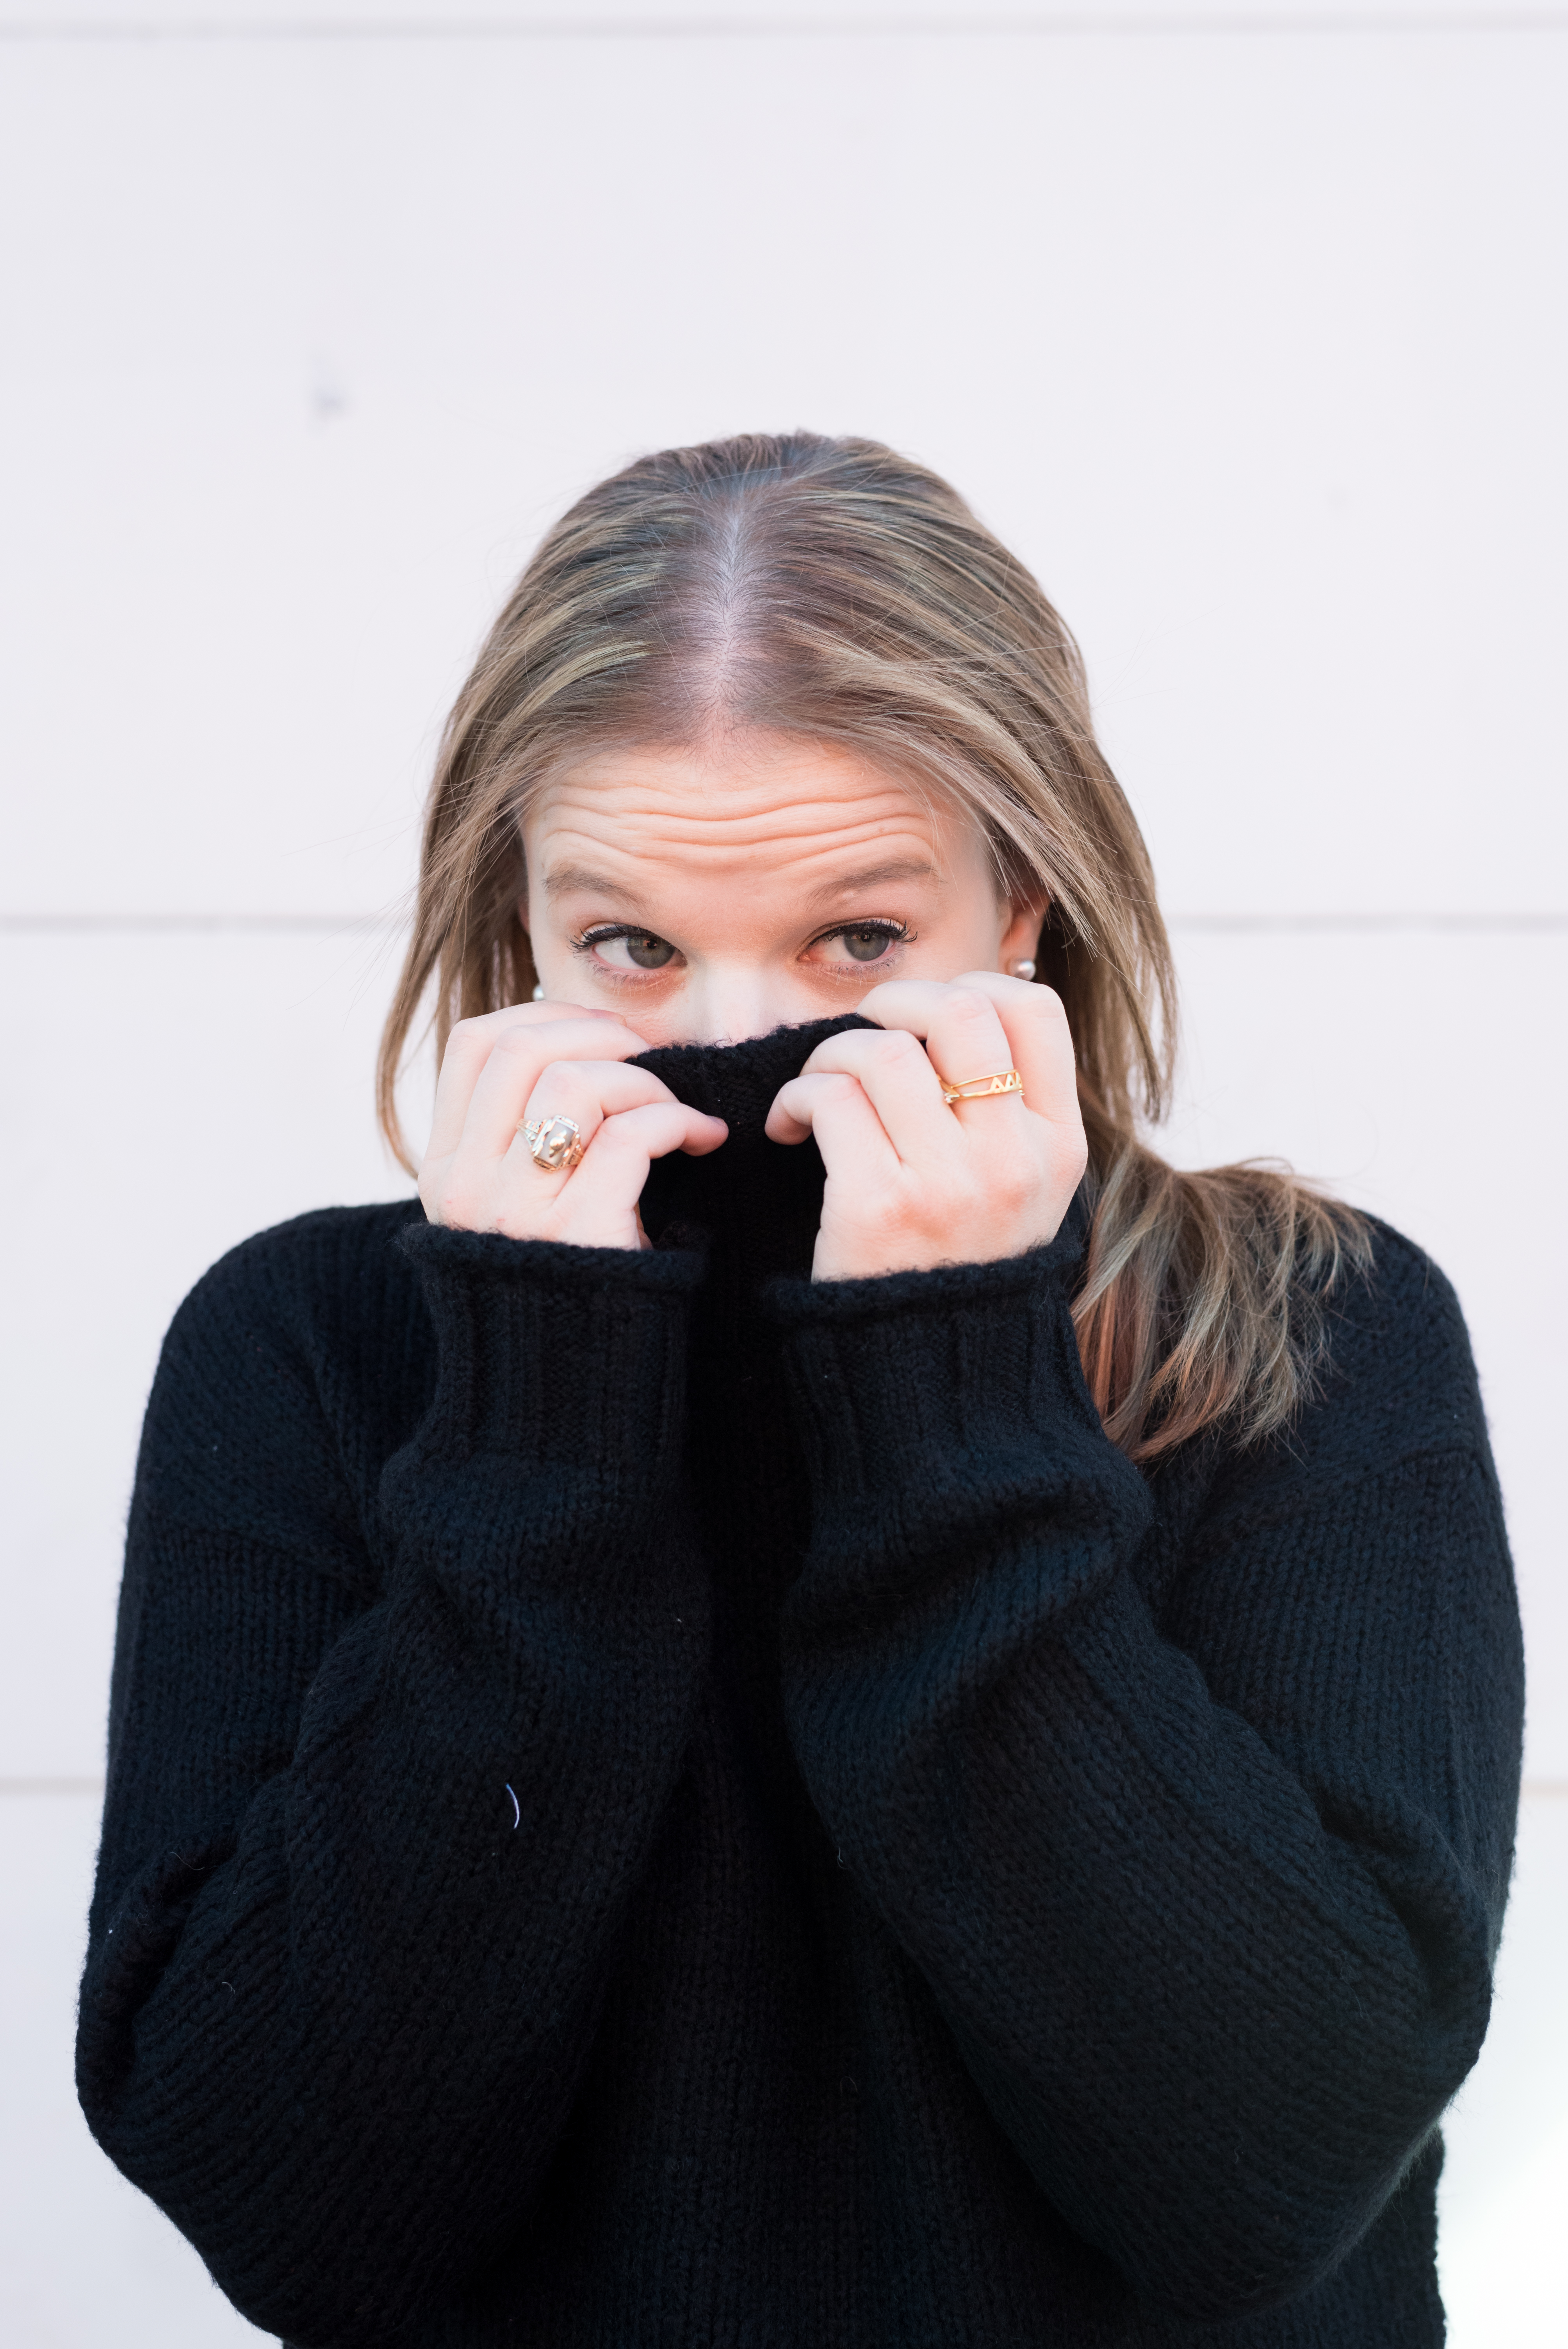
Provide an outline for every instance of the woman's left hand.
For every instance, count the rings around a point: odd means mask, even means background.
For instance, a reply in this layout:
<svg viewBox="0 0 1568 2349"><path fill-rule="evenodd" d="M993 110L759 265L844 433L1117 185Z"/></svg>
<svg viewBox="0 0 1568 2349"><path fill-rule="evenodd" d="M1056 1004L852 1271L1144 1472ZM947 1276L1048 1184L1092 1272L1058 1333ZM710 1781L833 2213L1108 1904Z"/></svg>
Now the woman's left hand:
<svg viewBox="0 0 1568 2349"><path fill-rule="evenodd" d="M840 1279L1011 1257L1053 1239L1083 1174L1088 1151L1078 1098L1074 1049L1060 999L1043 985L984 971L966 973L951 982L892 981L873 989L856 1008L882 1031L851 1030L832 1037L814 1050L800 1075L779 1090L766 1131L781 1143L816 1138L828 1174L812 1278ZM938 1073L954 1086L1017 1069L1024 1091L945 1104Z"/></svg>

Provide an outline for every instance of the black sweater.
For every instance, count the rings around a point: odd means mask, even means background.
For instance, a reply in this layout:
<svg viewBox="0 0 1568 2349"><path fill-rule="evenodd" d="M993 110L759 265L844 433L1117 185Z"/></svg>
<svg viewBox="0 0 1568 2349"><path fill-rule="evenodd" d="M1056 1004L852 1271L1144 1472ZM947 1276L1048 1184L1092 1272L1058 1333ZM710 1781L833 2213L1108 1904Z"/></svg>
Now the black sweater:
<svg viewBox="0 0 1568 2349"><path fill-rule="evenodd" d="M1233 2349L1428 2349L1443 2336L1432 2269L1438 2118L1480 2046L1510 1865L1521 1734L1521 1649L1499 1500L1462 1319L1440 1274L1391 1231L1338 1308L1325 1390L1289 1437L1247 1452L1211 1438L1142 1475L1105 1438L1082 1381L1068 1309L1081 1237L1076 1213L1051 1248L1004 1263L813 1288L806 1279L821 1164L761 1138L762 1115L821 1028L647 1056L681 1094L732 1121L715 1157L662 1163L644 1199L653 1253L586 1250L430 1229L415 1204L315 1214L240 1247L202 1280L172 1325L150 1402L131 1517L112 1704L108 1797L81 2015L79 2087L99 2142L191 2238L242 2312L307 2349L979 2349L1218 2344Z"/></svg>

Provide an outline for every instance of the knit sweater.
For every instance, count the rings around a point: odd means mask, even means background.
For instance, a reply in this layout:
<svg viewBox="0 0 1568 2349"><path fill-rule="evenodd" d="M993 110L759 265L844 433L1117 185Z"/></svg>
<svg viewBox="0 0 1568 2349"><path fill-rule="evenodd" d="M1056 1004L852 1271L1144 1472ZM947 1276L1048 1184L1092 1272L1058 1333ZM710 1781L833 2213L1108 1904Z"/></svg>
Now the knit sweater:
<svg viewBox="0 0 1568 2349"><path fill-rule="evenodd" d="M806 1275L823 1180L816 1150L769 1143L762 1117L821 1025L734 1047L663 1049L645 1062L732 1131L711 1159L661 1161L644 1196L649 1253L581 1248L430 1228L415 1203L313 1214L236 1248L196 1288L171 1327L150 1405L131 1515L112 1699L108 1795L80 2020L79 2091L98 2141L190 2237L240 2310L303 2349L1434 2349L1444 2331L1433 2273L1437 2123L1480 2045L1511 1860L1521 1733L1521 1646L1499 1501L1464 1327L1449 1288L1416 1247L1378 1226L1374 1271L1338 1296L1322 1391L1288 1435L1249 1448L1210 1435L1143 1474L1106 1439L1083 1382L1068 1310L1084 1236L1076 1210L1052 1246L1011 1261L815 1286Z"/></svg>

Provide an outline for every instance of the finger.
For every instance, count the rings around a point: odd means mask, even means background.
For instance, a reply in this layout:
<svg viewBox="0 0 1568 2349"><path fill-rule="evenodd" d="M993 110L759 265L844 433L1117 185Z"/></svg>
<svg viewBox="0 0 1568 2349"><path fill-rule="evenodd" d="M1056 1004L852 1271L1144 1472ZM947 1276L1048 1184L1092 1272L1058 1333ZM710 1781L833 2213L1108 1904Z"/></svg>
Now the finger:
<svg viewBox="0 0 1568 2349"><path fill-rule="evenodd" d="M644 1107L676 1102L674 1094L651 1071L614 1062L551 1061L542 1071L517 1123L504 1167L516 1154L531 1156L525 1129L529 1124L563 1116L577 1125L582 1146L585 1152L607 1119ZM715 1147L728 1131L720 1120L711 1119L707 1122L716 1131Z"/></svg>
<svg viewBox="0 0 1568 2349"><path fill-rule="evenodd" d="M542 1002L511 1007L455 1023L448 1040L439 1073L428 1157L445 1156L458 1146L477 1081L497 1043L505 1036L550 1024L592 1022L623 1026L614 1014L580 1007ZM632 1054L648 1048L640 1038L632 1049Z"/></svg>
<svg viewBox="0 0 1568 2349"><path fill-rule="evenodd" d="M987 991L960 983L949 984L927 1024L926 1049L935 1071L951 1087L1007 1073L1013 1066L1011 1042ZM1025 1104L1017 1094L953 1104L959 1130L968 1130L978 1123L994 1133L1000 1121L1023 1115Z"/></svg>
<svg viewBox="0 0 1568 2349"><path fill-rule="evenodd" d="M995 1007L1010 1048L1010 1060L1000 1065L1018 1068L1027 1107L1055 1122L1077 1123L1078 1117L1075 1050L1061 999L1049 988L988 970L965 972L953 982L891 981L871 991L857 1008L861 1015L887 1028L902 1028L927 1039L952 985L985 994ZM958 1081L963 1074L939 1063L949 1081Z"/></svg>
<svg viewBox="0 0 1568 2349"><path fill-rule="evenodd" d="M943 980L908 980L885 981L870 990L856 1007L857 1014L887 1030L902 1029L923 1040L938 1011L950 982Z"/></svg>
<svg viewBox="0 0 1568 2349"><path fill-rule="evenodd" d="M1004 978L1001 974L970 973L954 981L892 981L872 990L857 1009L888 1030L902 1030L924 1039L930 1057L942 1080L952 1085L1006 1071L1012 1067L1011 1040L998 1013L992 988L1012 988L1021 994L1030 991L1029 983Z"/></svg>
<svg viewBox="0 0 1568 2349"><path fill-rule="evenodd" d="M884 1033L858 1029L828 1039L811 1052L801 1073L803 1078L834 1075L855 1081L873 1112L895 1154L904 1161L951 1143L954 1136L931 1060L913 1035L899 1029Z"/></svg>
<svg viewBox="0 0 1568 2349"><path fill-rule="evenodd" d="M607 1117L578 1166L569 1174L552 1174L534 1168L536 1178L560 1189L570 1180L574 1198L590 1209L599 1205L613 1210L634 1206L652 1160L679 1151L694 1155L707 1154L723 1143L729 1131L725 1123L671 1098Z"/></svg>
<svg viewBox="0 0 1568 2349"><path fill-rule="evenodd" d="M474 1082L457 1149L496 1159L506 1154L521 1114L545 1068L554 1061L618 1063L646 1049L641 1039L619 1023L562 1020L534 1026L507 1029L497 1037Z"/></svg>
<svg viewBox="0 0 1568 2349"><path fill-rule="evenodd" d="M1010 1065L1019 1070L1026 1107L1053 1123L1077 1125L1080 1118L1074 1044L1061 997L1048 987L992 972L964 973L954 984L985 993L996 1009L1011 1051Z"/></svg>
<svg viewBox="0 0 1568 2349"><path fill-rule="evenodd" d="M775 1141L794 1144L814 1136L830 1176L852 1178L857 1168L867 1176L898 1157L885 1125L858 1079L846 1072L826 1071L801 1074L780 1089L769 1112L764 1131Z"/></svg>
<svg viewBox="0 0 1568 2349"><path fill-rule="evenodd" d="M675 1097L653 1071L628 1063L587 1060L552 1060L543 1068L520 1114L518 1125L557 1116L567 1116L578 1123L585 1145L605 1117Z"/></svg>

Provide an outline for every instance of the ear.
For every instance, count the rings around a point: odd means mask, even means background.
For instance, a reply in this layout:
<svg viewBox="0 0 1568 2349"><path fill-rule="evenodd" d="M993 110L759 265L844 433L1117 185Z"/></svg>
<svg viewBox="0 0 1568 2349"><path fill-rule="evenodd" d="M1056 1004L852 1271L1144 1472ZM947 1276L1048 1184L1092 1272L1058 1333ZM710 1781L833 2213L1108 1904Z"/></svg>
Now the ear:
<svg viewBox="0 0 1568 2349"><path fill-rule="evenodd" d="M1043 895L1037 898L1008 900L1004 903L1002 913L1006 925L998 944L998 964L1005 973L1016 959L1037 957L1039 936L1049 905L1049 899Z"/></svg>

